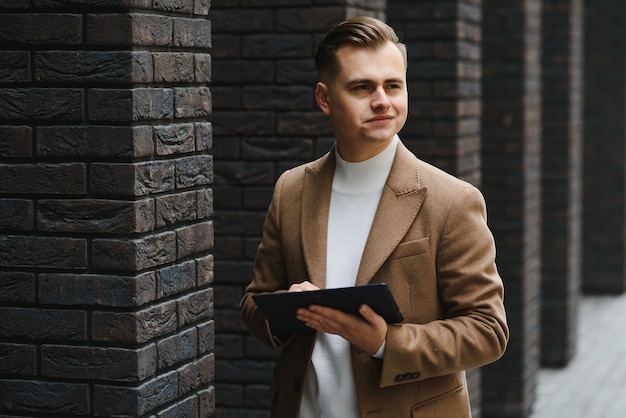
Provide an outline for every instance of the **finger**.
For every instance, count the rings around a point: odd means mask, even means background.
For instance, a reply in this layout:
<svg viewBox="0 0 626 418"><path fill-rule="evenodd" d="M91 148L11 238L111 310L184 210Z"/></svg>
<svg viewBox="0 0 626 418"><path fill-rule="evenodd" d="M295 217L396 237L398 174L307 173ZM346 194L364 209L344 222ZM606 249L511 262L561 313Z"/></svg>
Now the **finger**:
<svg viewBox="0 0 626 418"><path fill-rule="evenodd" d="M292 284L289 288L289 292L299 292L306 291L319 290L319 288L308 281L304 281L300 283Z"/></svg>
<svg viewBox="0 0 626 418"><path fill-rule="evenodd" d="M369 323L373 325L377 325L378 323L379 325L382 320L384 323L384 319L374 311L367 305L366 304L362 304L359 308L359 312L363 318L365 320Z"/></svg>

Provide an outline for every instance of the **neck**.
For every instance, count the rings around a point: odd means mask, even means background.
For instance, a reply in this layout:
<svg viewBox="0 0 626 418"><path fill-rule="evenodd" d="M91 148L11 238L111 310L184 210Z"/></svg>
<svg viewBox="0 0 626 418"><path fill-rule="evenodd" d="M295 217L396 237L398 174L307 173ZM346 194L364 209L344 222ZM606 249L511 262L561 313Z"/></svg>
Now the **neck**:
<svg viewBox="0 0 626 418"><path fill-rule="evenodd" d="M371 146L365 147L361 144L355 147L350 147L349 145L337 143L337 150L340 156L344 161L351 162L360 162L365 161L377 155L385 149L392 142L394 137L393 137L383 142L372 143Z"/></svg>

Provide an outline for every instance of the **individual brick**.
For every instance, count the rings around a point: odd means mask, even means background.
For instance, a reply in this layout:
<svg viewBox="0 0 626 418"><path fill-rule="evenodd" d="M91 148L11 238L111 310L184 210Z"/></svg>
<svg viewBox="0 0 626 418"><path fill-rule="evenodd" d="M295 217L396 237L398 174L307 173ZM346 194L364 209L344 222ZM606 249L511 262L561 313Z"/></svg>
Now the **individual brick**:
<svg viewBox="0 0 626 418"><path fill-rule="evenodd" d="M152 161L134 164L112 163L95 163L91 164L91 179L90 190L94 193L111 196L143 196L155 193L165 192L174 190L175 186L175 165L170 161Z"/></svg>
<svg viewBox="0 0 626 418"><path fill-rule="evenodd" d="M188 256L205 252L213 248L214 240L214 236L213 221L207 221L176 229L177 249L178 259L184 258Z"/></svg>
<svg viewBox="0 0 626 418"><path fill-rule="evenodd" d="M50 156L101 157L124 157L131 158L148 157L154 155L154 147L152 127L147 125L131 127L127 126L86 126L65 125L61 126L55 126L37 127L36 132L36 151L38 156Z"/></svg>
<svg viewBox="0 0 626 418"><path fill-rule="evenodd" d="M281 135L296 136L314 136L325 135L332 136L333 133L329 118L321 112L316 111L286 112L280 113L277 118L277 133Z"/></svg>
<svg viewBox="0 0 626 418"><path fill-rule="evenodd" d="M195 145L194 124L169 124L171 125L157 126L153 127L154 135L154 142L156 146L157 155L168 155L191 152L195 150Z"/></svg>
<svg viewBox="0 0 626 418"><path fill-rule="evenodd" d="M194 72L195 76L194 79L196 83L207 83L211 81L212 62L210 54L194 54Z"/></svg>
<svg viewBox="0 0 626 418"><path fill-rule="evenodd" d="M211 48L211 20L204 18L196 18L192 19L178 17L173 19L173 28L172 43L175 47L194 48Z"/></svg>
<svg viewBox="0 0 626 418"><path fill-rule="evenodd" d="M204 323L197 326L198 344L198 354L204 354L215 351L215 324L213 320Z"/></svg>
<svg viewBox="0 0 626 418"><path fill-rule="evenodd" d="M181 394L185 394L207 385L215 379L215 355L212 353L208 353L200 359L186 364L178 369L179 375L178 379Z"/></svg>
<svg viewBox="0 0 626 418"><path fill-rule="evenodd" d="M8 157L12 158L17 157L28 157L32 156L32 141L31 137L32 133L32 128L28 126L0 126L0 157ZM0 50L0 56L2 56L2 52ZM0 79L2 79L2 75L0 73Z"/></svg>
<svg viewBox="0 0 626 418"><path fill-rule="evenodd" d="M209 319L212 319L214 306L213 305L213 289L209 288L184 297L178 300L178 326L181 327Z"/></svg>
<svg viewBox="0 0 626 418"><path fill-rule="evenodd" d="M160 234L150 235L137 239L94 239L92 243L92 263L94 268L107 271L125 271L132 272L163 265L173 262L176 258L176 248L177 242L176 233L172 231L168 231Z"/></svg>
<svg viewBox="0 0 626 418"><path fill-rule="evenodd" d="M120 121L166 120L173 118L174 98L172 89L162 88L112 89L105 89L96 88L88 90L88 120L109 122Z"/></svg>
<svg viewBox="0 0 626 418"><path fill-rule="evenodd" d="M35 274L31 273L4 271L6 272L0 272L0 302L34 303L35 299Z"/></svg>
<svg viewBox="0 0 626 418"><path fill-rule="evenodd" d="M185 331L180 332L157 342L158 356L157 355L159 369L166 369L174 365L187 362L196 357L198 351L197 336L197 331L195 328L191 328Z"/></svg>
<svg viewBox="0 0 626 418"><path fill-rule="evenodd" d="M157 298L163 298L192 289L196 284L196 267L194 261L188 261L183 263L170 266L161 269L156 272L157 286Z"/></svg>
<svg viewBox="0 0 626 418"><path fill-rule="evenodd" d="M278 57L287 58L302 58L311 56L311 52L314 48L313 39L309 34L254 34L245 37L242 46L242 56L246 58Z"/></svg>
<svg viewBox="0 0 626 418"><path fill-rule="evenodd" d="M0 201L0 231L29 231L33 229L34 221L33 201L22 199L14 199L2 198Z"/></svg>
<svg viewBox="0 0 626 418"><path fill-rule="evenodd" d="M66 88L51 88L0 88L0 120L20 121L33 120L80 121L83 113L82 101L83 91L80 89Z"/></svg>
<svg viewBox="0 0 626 418"><path fill-rule="evenodd" d="M190 396L174 404L159 412L157 416L159 418L165 418L188 417L197 417L199 413L199 401L197 396Z"/></svg>
<svg viewBox="0 0 626 418"><path fill-rule="evenodd" d="M260 59L256 60L231 59L213 60L212 80L215 84L224 85L232 84L261 83L270 83L274 81L274 71L275 65L273 61Z"/></svg>
<svg viewBox="0 0 626 418"><path fill-rule="evenodd" d="M215 388L211 386L209 388L198 392L199 406L199 417L210 417L215 415L216 401Z"/></svg>
<svg viewBox="0 0 626 418"><path fill-rule="evenodd" d="M174 89L175 118L188 118L207 117L211 115L212 111L212 99L210 89L207 87L180 87Z"/></svg>
<svg viewBox="0 0 626 418"><path fill-rule="evenodd" d="M162 10L175 13L179 13L190 14L193 10L194 4L194 0L154 0L153 5L154 9Z"/></svg>
<svg viewBox="0 0 626 418"><path fill-rule="evenodd" d="M207 185L213 183L213 156L209 155L199 155L195 156L181 158L176 160L176 183L177 189L180 189Z"/></svg>
<svg viewBox="0 0 626 418"><path fill-rule="evenodd" d="M93 274L74 274L62 273L56 274L48 273L39 275L39 301L44 304L57 305L83 305L121 307L131 307L142 306L156 299L156 280L154 272L148 272L135 276L97 275Z"/></svg>
<svg viewBox="0 0 626 418"><path fill-rule="evenodd" d="M89 385L85 383L71 383L8 379L1 379L0 384L0 399L5 400L2 407L9 412L22 414L31 413L44 413L50 416L68 416L87 415L89 411Z"/></svg>
<svg viewBox="0 0 626 418"><path fill-rule="evenodd" d="M230 8L216 9L212 10L211 14L213 22L213 32L222 34L225 33L234 33L243 34L259 32L268 32L274 29L274 12L269 8L253 8L247 9L239 7L240 8Z"/></svg>
<svg viewBox="0 0 626 418"><path fill-rule="evenodd" d="M313 108L313 95L312 88L307 86L244 86L243 91L243 108L248 109L304 110Z"/></svg>
<svg viewBox="0 0 626 418"><path fill-rule="evenodd" d="M37 209L37 219L38 229L42 231L63 232L100 233L104 234L149 232L154 229L155 223L154 205L153 201L148 199L130 202L115 200L103 200L99 199L87 200L60 199L56 200L43 199L38 202Z"/></svg>
<svg viewBox="0 0 626 418"><path fill-rule="evenodd" d="M78 270L85 269L87 265L87 244L85 239L62 237L47 237L4 235L0 238L0 265L7 267L36 268L52 268Z"/></svg>
<svg viewBox="0 0 626 418"><path fill-rule="evenodd" d="M9 193L32 194L65 194L82 195L86 193L86 164L82 163L61 163L57 164L0 164L0 192Z"/></svg>
<svg viewBox="0 0 626 418"><path fill-rule="evenodd" d="M21 44L32 45L77 45L81 43L82 39L82 16L78 14L48 13L31 13L27 15L21 14L5 13L0 15L0 45L17 45Z"/></svg>
<svg viewBox="0 0 626 418"><path fill-rule="evenodd" d="M0 55L3 58L0 62L0 78L3 82L14 83L27 82L31 81L30 68L30 53L27 51L0 51Z"/></svg>
<svg viewBox="0 0 626 418"><path fill-rule="evenodd" d="M154 228L154 206L151 200L129 202L108 200L43 200L39 201L38 208L38 228L45 231L68 232L88 232L113 233L146 232Z"/></svg>
<svg viewBox="0 0 626 418"><path fill-rule="evenodd" d="M195 145L197 151L206 151L211 149L213 140L212 129L212 124L209 122L201 122L194 125Z"/></svg>
<svg viewBox="0 0 626 418"><path fill-rule="evenodd" d="M114 343L143 344L154 338L163 336L176 331L177 327L177 321L176 302L171 301L162 304L151 306L136 312L115 312L97 311L92 313L91 320L91 327L92 337L94 341Z"/></svg>
<svg viewBox="0 0 626 418"><path fill-rule="evenodd" d="M206 188L197 192L197 219L204 219L213 216L213 193L212 189Z"/></svg>
<svg viewBox="0 0 626 418"><path fill-rule="evenodd" d="M199 15L208 15L211 5L211 0L194 0L194 11L193 9L194 14Z"/></svg>
<svg viewBox="0 0 626 418"><path fill-rule="evenodd" d="M210 254L204 257L196 259L197 273L197 286L202 287L213 283L214 277L214 255Z"/></svg>
<svg viewBox="0 0 626 418"><path fill-rule="evenodd" d="M138 83L146 83L154 80L152 54L144 51L42 51L35 54L34 65L35 80L42 82L72 82L81 83L86 82L109 83L129 82Z"/></svg>
<svg viewBox="0 0 626 418"><path fill-rule="evenodd" d="M198 216L197 192L185 192L181 193L160 196L156 198L156 226L157 228L169 225L174 225L183 222L196 220Z"/></svg>
<svg viewBox="0 0 626 418"><path fill-rule="evenodd" d="M169 46L172 42L172 19L166 16L129 13L131 14L88 14L86 20L86 40L89 45L110 45L125 46L129 45L140 46ZM151 1L147 4L151 7Z"/></svg>
<svg viewBox="0 0 626 418"><path fill-rule="evenodd" d="M143 416L153 410L176 400L178 396L178 380L176 370L168 373L158 376L136 387L95 385L93 390L94 414L97 416Z"/></svg>
<svg viewBox="0 0 626 418"><path fill-rule="evenodd" d="M157 364L157 348L153 343L140 348L131 349L112 347L85 347L62 345L42 345L41 350L41 374L46 377L73 379L77 378L101 381L130 382L137 382L142 381L155 375Z"/></svg>
<svg viewBox="0 0 626 418"><path fill-rule="evenodd" d="M0 343L0 374L8 375L31 376L35 376L37 370L36 361L37 357L36 350L36 346L32 345L3 343Z"/></svg>
<svg viewBox="0 0 626 418"><path fill-rule="evenodd" d="M55 340L62 339L70 341L85 341L87 331L86 327L87 315L86 311L70 310L24 308L0 307L0 317L3 319L0 322L0 337L5 338L16 338L34 340Z"/></svg>
<svg viewBox="0 0 626 418"><path fill-rule="evenodd" d="M276 30L279 32L293 33L294 32L313 32L324 33L338 22L345 20L345 7L331 7L325 6L323 7L284 8L276 10Z"/></svg>
<svg viewBox="0 0 626 418"><path fill-rule="evenodd" d="M194 82L195 76L194 55L190 53L178 52L156 52L153 54L154 64L154 82L161 82L179 83L183 82Z"/></svg>

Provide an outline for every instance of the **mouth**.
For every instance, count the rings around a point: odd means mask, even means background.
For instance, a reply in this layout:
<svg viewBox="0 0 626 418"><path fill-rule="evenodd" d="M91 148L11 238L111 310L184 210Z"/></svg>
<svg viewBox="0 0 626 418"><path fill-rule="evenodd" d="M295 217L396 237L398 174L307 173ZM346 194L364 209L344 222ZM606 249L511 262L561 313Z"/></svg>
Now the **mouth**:
<svg viewBox="0 0 626 418"><path fill-rule="evenodd" d="M385 116L377 116L372 118L367 121L370 122L382 122L390 120L392 120L394 116L388 115Z"/></svg>

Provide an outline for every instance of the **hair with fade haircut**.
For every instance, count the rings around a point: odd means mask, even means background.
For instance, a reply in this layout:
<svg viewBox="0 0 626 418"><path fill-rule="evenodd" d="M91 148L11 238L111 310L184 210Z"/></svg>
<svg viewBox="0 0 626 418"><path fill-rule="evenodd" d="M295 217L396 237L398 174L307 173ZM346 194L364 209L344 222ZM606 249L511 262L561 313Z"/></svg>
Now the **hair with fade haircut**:
<svg viewBox="0 0 626 418"><path fill-rule="evenodd" d="M315 57L315 64L320 80L324 80L338 72L338 66L336 58L337 50L343 46L350 45L358 47L375 49L384 46L387 42L391 42L396 45L403 55L406 68L407 62L407 53L406 46L400 41L399 37L391 27L382 21L372 17L366 16L356 16L338 24L329 31L324 38L318 45Z"/></svg>

